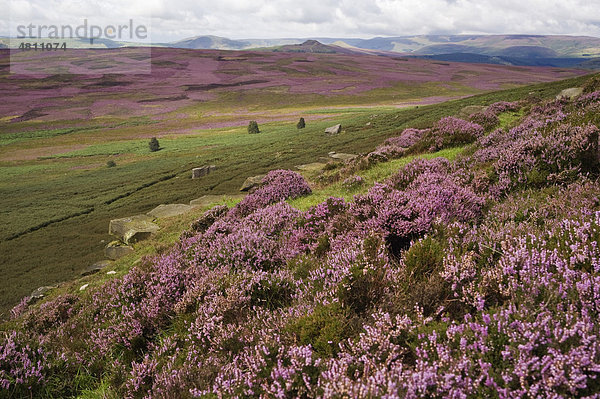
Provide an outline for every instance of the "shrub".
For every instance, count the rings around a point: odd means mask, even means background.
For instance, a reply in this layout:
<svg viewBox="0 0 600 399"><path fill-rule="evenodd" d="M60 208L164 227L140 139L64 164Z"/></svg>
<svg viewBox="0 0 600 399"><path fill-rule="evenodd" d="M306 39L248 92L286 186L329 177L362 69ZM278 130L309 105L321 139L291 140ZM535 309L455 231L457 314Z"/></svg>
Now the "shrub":
<svg viewBox="0 0 600 399"><path fill-rule="evenodd" d="M326 358L330 357L339 350L338 345L349 333L348 324L344 312L337 303L326 306L317 306L312 313L297 319L288 326L287 330L297 337L298 342L303 345L311 345L319 356Z"/></svg>
<svg viewBox="0 0 600 399"><path fill-rule="evenodd" d="M149 148L151 152L155 152L160 150L160 145L156 137L152 137L149 143Z"/></svg>
<svg viewBox="0 0 600 399"><path fill-rule="evenodd" d="M255 121L250 121L247 129L249 134L256 134L260 133L259 127L257 122Z"/></svg>
<svg viewBox="0 0 600 399"><path fill-rule="evenodd" d="M499 119L496 114L488 110L484 112L479 112L471 115L469 118L470 121L480 125L486 130L490 130L496 126L500 123Z"/></svg>
<svg viewBox="0 0 600 399"><path fill-rule="evenodd" d="M116 162L112 160L108 160L110 161L107 161L106 166L110 168L116 166Z"/></svg>
<svg viewBox="0 0 600 399"><path fill-rule="evenodd" d="M444 253L444 249L438 241L430 237L427 237L414 243L405 253L403 259L407 273L417 280L422 280L427 278L433 271L441 269L443 265Z"/></svg>
<svg viewBox="0 0 600 399"><path fill-rule="evenodd" d="M298 122L297 125L297 129L301 129L305 128L306 124L305 126L305 119L302 117L301 117Z"/></svg>

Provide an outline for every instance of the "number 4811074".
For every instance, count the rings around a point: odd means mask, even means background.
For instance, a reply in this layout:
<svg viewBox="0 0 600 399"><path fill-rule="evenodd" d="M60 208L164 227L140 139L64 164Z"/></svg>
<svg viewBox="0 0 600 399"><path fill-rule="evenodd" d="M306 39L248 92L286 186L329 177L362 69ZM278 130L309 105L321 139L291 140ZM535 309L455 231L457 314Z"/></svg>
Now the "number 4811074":
<svg viewBox="0 0 600 399"><path fill-rule="evenodd" d="M49 51L66 50L67 46L66 42L60 43L39 43L35 42L33 43L25 42L21 42L18 48L22 50L32 50L36 51L38 50L45 51Z"/></svg>

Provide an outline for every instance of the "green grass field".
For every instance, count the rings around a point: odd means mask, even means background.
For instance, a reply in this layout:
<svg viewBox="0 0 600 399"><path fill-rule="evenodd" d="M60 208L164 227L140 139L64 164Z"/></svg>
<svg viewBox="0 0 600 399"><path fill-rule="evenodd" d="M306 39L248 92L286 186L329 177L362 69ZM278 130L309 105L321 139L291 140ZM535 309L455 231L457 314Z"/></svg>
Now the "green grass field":
<svg viewBox="0 0 600 399"><path fill-rule="evenodd" d="M294 169L298 165L314 162L329 152L365 153L375 148L380 142L407 127L426 128L443 116L456 114L463 107L517 99L532 92L541 97L552 97L564 88L580 85L587 77L484 94L434 105L399 109L383 106L336 109L330 106L297 108L297 114L285 120L260 124L262 134L248 135L245 126L205 130L190 128L183 133L157 132L157 124L145 118L133 118L127 123L115 119L71 128L31 130L25 135L15 133L0 135L0 172L4 178L0 182L2 224L0 228L0 266L4 281L0 286L0 312L5 316L8 309L35 288L73 279L88 265L103 258L102 249L111 238L107 233L109 219L144 213L162 203L184 203L206 194L235 194L245 178L279 168ZM304 210L331 195L349 198L361 190L345 190L339 184L315 189L313 195L291 203ZM386 163L360 173L369 184L390 174L411 159L407 158ZM191 168L214 163L218 169L204 178L191 180ZM327 136L323 132L326 127L340 122L345 130L337 136ZM148 148L148 134L158 136L162 150L151 153ZM31 159L10 160L10 152L32 150ZM460 149L451 149L430 156L455 157ZM297 131L295 124L300 116L306 117L307 127ZM177 121L173 120L159 127L177 126ZM107 167L107 161L115 161L116 167ZM43 151L58 146L64 150ZM310 115L319 115L319 119L312 119ZM27 126L36 126L30 122L23 122Z"/></svg>

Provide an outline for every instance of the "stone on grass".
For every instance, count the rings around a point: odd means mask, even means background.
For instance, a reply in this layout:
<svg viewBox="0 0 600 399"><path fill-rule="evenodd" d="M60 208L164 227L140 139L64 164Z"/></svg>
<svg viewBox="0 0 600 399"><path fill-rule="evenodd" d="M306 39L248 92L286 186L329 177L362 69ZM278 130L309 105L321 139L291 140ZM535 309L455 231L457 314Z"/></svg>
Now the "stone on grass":
<svg viewBox="0 0 600 399"><path fill-rule="evenodd" d="M260 174L262 175L258 175L250 177L249 177L245 180L240 189L240 191L248 191L255 187L256 187L261 184L262 179L267 175L264 174Z"/></svg>
<svg viewBox="0 0 600 399"><path fill-rule="evenodd" d="M200 178L207 175L213 171L217 169L215 165L206 165L204 166L192 169L192 179L195 179Z"/></svg>
<svg viewBox="0 0 600 399"><path fill-rule="evenodd" d="M183 204L161 204L147 213L147 215L151 216L155 218L167 218L176 216L184 214L194 209L194 207L189 205Z"/></svg>
<svg viewBox="0 0 600 399"><path fill-rule="evenodd" d="M337 153L333 152L335 153L329 153L329 157L333 159L343 161L352 160L358 157L358 156L354 154Z"/></svg>
<svg viewBox="0 0 600 399"><path fill-rule="evenodd" d="M577 97L583 93L583 88L576 87L574 88L568 88L561 91L556 97L556 99L573 99Z"/></svg>
<svg viewBox="0 0 600 399"><path fill-rule="evenodd" d="M340 133L342 128L341 124L337 124L337 125L330 127L329 127L325 129L325 133L331 135L339 134Z"/></svg>
<svg viewBox="0 0 600 399"><path fill-rule="evenodd" d="M57 287L55 286L42 286L33 291L29 296L30 300L35 300L43 298L46 294L49 291Z"/></svg>
<svg viewBox="0 0 600 399"><path fill-rule="evenodd" d="M318 171L322 170L325 166L327 164L320 162L312 162L314 163L305 164L296 166L296 168L302 171Z"/></svg>
<svg viewBox="0 0 600 399"><path fill-rule="evenodd" d="M110 266L114 264L114 261L110 260L103 260L95 263L87 267L81 274L83 276L94 274L98 272L104 268Z"/></svg>
<svg viewBox="0 0 600 399"><path fill-rule="evenodd" d="M138 215L129 217L111 220L109 226L109 234L116 236L122 241L127 244L137 242L149 238L159 230L159 226L153 223L153 217L146 215Z"/></svg>
<svg viewBox="0 0 600 399"><path fill-rule="evenodd" d="M114 241L105 246L104 253L105 257L111 260L116 260L121 258L129 254L134 252L134 249L130 246L125 245L118 241Z"/></svg>

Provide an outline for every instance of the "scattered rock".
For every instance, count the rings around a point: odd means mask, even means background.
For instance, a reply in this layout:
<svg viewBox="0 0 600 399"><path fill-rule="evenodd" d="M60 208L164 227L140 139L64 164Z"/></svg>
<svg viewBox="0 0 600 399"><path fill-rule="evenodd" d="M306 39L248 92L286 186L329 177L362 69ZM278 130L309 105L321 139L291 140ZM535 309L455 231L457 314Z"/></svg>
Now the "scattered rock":
<svg viewBox="0 0 600 399"><path fill-rule="evenodd" d="M297 169L304 171L317 171L322 170L325 166L327 164L320 162L312 162L314 163L305 164L296 166Z"/></svg>
<svg viewBox="0 0 600 399"><path fill-rule="evenodd" d="M192 179L196 179L207 175L213 171L217 169L215 165L206 165L204 166L192 169Z"/></svg>
<svg viewBox="0 0 600 399"><path fill-rule="evenodd" d="M82 291L84 291L89 285L89 283L82 285L79 290Z"/></svg>
<svg viewBox="0 0 600 399"><path fill-rule="evenodd" d="M155 218L165 218L172 217L184 214L194 209L194 207L189 205L183 204L161 204L146 214Z"/></svg>
<svg viewBox="0 0 600 399"><path fill-rule="evenodd" d="M83 276L91 275L96 273L102 269L111 265L115 262L111 260L103 260L95 263L87 267L81 274Z"/></svg>
<svg viewBox="0 0 600 399"><path fill-rule="evenodd" d="M104 253L105 257L111 260L116 260L121 258L135 251L131 246L124 245L118 241L114 241L105 246Z"/></svg>
<svg viewBox="0 0 600 399"><path fill-rule="evenodd" d="M371 122L368 122L364 125L368 127L369 126L371 126Z"/></svg>
<svg viewBox="0 0 600 399"><path fill-rule="evenodd" d="M109 233L117 237L127 244L143 240L148 238L154 234L161 228L153 222L153 217L146 215L137 215L129 217L111 220L109 226Z"/></svg>
<svg viewBox="0 0 600 399"><path fill-rule="evenodd" d="M116 271L112 270L110 272L109 270L106 274L108 275L112 275L116 274Z"/></svg>
<svg viewBox="0 0 600 399"><path fill-rule="evenodd" d="M258 175L250 177L247 178L242 185L240 189L240 191L248 191L257 186L261 183L262 179L267 175L263 174L262 175Z"/></svg>
<svg viewBox="0 0 600 399"><path fill-rule="evenodd" d="M42 286L33 291L30 296L29 295L30 300L37 300L43 298L46 294L49 291L57 287L55 286Z"/></svg>
<svg viewBox="0 0 600 399"><path fill-rule="evenodd" d="M341 124L337 124L337 125L330 127L329 127L325 129L325 133L331 135L339 134L341 132L342 126Z"/></svg>
<svg viewBox="0 0 600 399"><path fill-rule="evenodd" d="M583 88L569 88L562 90L556 97L556 99L573 99L577 97L583 93Z"/></svg>
<svg viewBox="0 0 600 399"><path fill-rule="evenodd" d="M329 157L336 160L344 161L351 160L352 160L358 157L358 156L354 154L336 153L331 154L330 152Z"/></svg>

